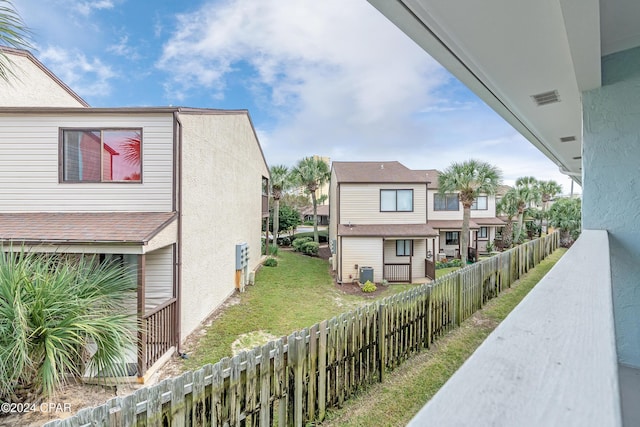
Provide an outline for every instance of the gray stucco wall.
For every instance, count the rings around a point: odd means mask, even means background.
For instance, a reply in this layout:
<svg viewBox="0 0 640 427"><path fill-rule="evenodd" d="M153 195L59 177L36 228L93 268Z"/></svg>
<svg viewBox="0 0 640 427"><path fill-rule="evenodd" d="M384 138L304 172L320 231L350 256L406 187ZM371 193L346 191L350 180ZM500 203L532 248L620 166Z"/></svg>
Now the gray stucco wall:
<svg viewBox="0 0 640 427"><path fill-rule="evenodd" d="M584 124L583 167L583 229L603 229L609 231L614 311L618 357L621 363L640 368L640 156L640 47L603 57L603 83L601 88L583 94Z"/></svg>

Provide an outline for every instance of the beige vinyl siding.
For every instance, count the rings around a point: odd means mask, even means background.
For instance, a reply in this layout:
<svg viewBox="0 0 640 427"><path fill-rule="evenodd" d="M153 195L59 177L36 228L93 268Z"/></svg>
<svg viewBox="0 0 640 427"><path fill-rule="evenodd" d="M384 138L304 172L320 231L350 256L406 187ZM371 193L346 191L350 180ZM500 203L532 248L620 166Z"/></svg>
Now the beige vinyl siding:
<svg viewBox="0 0 640 427"><path fill-rule="evenodd" d="M487 196L487 210L470 210L471 218L486 218L495 217L496 215L495 208L496 210L496 204L495 195Z"/></svg>
<svg viewBox="0 0 640 427"><path fill-rule="evenodd" d="M0 205L3 212L33 212L46 211L53 212L148 211L159 212L172 210L173 155L173 119L170 113L131 114L97 113L48 115L44 114L9 114L0 112ZM142 169L143 183L59 183L59 132L60 128L142 128Z"/></svg>
<svg viewBox="0 0 640 427"><path fill-rule="evenodd" d="M352 237L342 237L342 272L341 276L344 283L351 282L359 277L359 267L372 267L374 270L374 281L378 283L382 281L383 269L383 242L382 238Z"/></svg>
<svg viewBox="0 0 640 427"><path fill-rule="evenodd" d="M183 128L183 140L182 157L183 161L182 250L182 304L181 335L183 339L192 331L235 290L235 244L246 242L249 248L249 270L255 269L260 263L262 211L262 177L269 174L247 112L229 112L219 114L181 114L180 118Z"/></svg>
<svg viewBox="0 0 640 427"><path fill-rule="evenodd" d="M437 190L430 190L428 196L428 201L427 205L428 209L428 218L431 220L462 220L463 216L463 208L461 203L459 203L459 210L455 211L434 211L434 198L437 193ZM495 196L488 196L487 203L488 210L471 210L470 212L471 218L487 218L496 216L495 207L496 209L496 203Z"/></svg>
<svg viewBox="0 0 640 427"><path fill-rule="evenodd" d="M344 184L340 184L340 224L350 223L355 224L413 224L426 223L426 185L408 184ZM398 190L403 189L413 189L413 212L380 212L380 189Z"/></svg>
<svg viewBox="0 0 640 427"><path fill-rule="evenodd" d="M459 202L459 210L455 211L434 210L434 202L435 194L438 194L437 190L429 190L427 206L428 210L428 220L461 220L463 217L463 209L461 204Z"/></svg>
<svg viewBox="0 0 640 427"><path fill-rule="evenodd" d="M173 246L168 246L146 254L145 265L145 310L149 311L173 297Z"/></svg>
<svg viewBox="0 0 640 427"><path fill-rule="evenodd" d="M408 239L389 240L385 240L384 245L384 264L407 264L411 261L409 256L396 256L396 240L413 240L413 255L411 260L412 266L412 278L425 277L425 269L426 247L425 238Z"/></svg>

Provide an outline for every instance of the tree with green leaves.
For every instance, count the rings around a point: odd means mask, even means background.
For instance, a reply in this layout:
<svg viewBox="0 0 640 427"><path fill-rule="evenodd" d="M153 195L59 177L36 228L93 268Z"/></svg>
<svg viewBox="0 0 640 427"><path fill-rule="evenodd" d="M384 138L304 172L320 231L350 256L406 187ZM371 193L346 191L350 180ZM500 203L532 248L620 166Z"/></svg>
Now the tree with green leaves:
<svg viewBox="0 0 640 427"><path fill-rule="evenodd" d="M0 0L0 46L5 46L20 49L31 49L30 41L28 41L29 31L18 14L10 1L6 0ZM0 49L0 79L7 81L14 74L11 70L11 60Z"/></svg>
<svg viewBox="0 0 640 427"><path fill-rule="evenodd" d="M29 252L0 252L0 401L22 402L30 395L49 397L66 381L67 375L82 376L87 370L115 377L126 376L126 355L135 345L136 324L134 307L130 302L135 299L136 282L128 269L118 264L100 263L93 255L71 259L62 255L40 254ZM90 344L94 350L87 363L87 352ZM130 314L126 314L126 306L131 308Z"/></svg>
<svg viewBox="0 0 640 427"><path fill-rule="evenodd" d="M542 226L542 220L547 219L547 212L548 206L550 201L558 195L562 193L562 186L554 180L550 180L546 181L539 181L538 186L541 198L542 204L542 212L540 220L540 229Z"/></svg>
<svg viewBox="0 0 640 427"><path fill-rule="evenodd" d="M273 220L274 252L277 251L277 241L279 234L279 227L280 201L284 192L291 187L291 181L288 167L284 165L275 165L270 167L270 176L271 194L274 201Z"/></svg>
<svg viewBox="0 0 640 427"><path fill-rule="evenodd" d="M581 200L578 198L559 198L551 206L549 210L549 224L554 227L561 229L561 245L568 248L579 236L581 229Z"/></svg>
<svg viewBox="0 0 640 427"><path fill-rule="evenodd" d="M440 194L451 193L457 192L463 207L463 221L461 235L461 256L463 265L466 264L467 254L467 248L469 244L469 231L470 211L471 207L478 196L482 194L491 195L495 194L501 182L502 173L500 169L488 163L472 159L467 161L459 163L454 162L443 172L439 174L439 181L438 186Z"/></svg>
<svg viewBox="0 0 640 427"><path fill-rule="evenodd" d="M281 233L287 233L291 237L292 237L296 228L302 223L300 211L283 203L281 203L279 211L278 222L279 220L278 229ZM270 216L270 222L273 230L275 227L274 223L275 219L275 209ZM274 236L275 239L275 233Z"/></svg>
<svg viewBox="0 0 640 427"><path fill-rule="evenodd" d="M317 219L317 196L316 192L319 187L329 181L330 177L330 172L328 164L320 158L315 157L305 157L297 163L291 172L292 181L298 185L304 187L306 191L310 194L312 200L314 220L314 242L319 243Z"/></svg>
<svg viewBox="0 0 640 427"><path fill-rule="evenodd" d="M518 201L518 222L515 234L516 243L521 243L523 228L525 210L533 203L539 203L541 200L538 184L538 180L534 177L530 176L516 178L514 189L516 193Z"/></svg>
<svg viewBox="0 0 640 427"><path fill-rule="evenodd" d="M507 221L502 233L502 245L503 249L508 249L512 247L514 234L513 225L513 218L518 215L518 207L519 203L518 196L515 189L511 188L506 192L497 205L496 208L497 213L507 217Z"/></svg>

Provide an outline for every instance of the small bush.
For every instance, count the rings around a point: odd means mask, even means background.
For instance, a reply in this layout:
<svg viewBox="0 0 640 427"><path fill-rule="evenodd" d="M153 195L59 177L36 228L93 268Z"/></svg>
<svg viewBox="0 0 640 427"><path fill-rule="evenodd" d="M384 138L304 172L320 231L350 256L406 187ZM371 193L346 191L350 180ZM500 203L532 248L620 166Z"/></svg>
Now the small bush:
<svg viewBox="0 0 640 427"><path fill-rule="evenodd" d="M319 251L319 244L315 242L311 241L312 242L306 242L301 245L300 251L306 255L317 256Z"/></svg>
<svg viewBox="0 0 640 427"><path fill-rule="evenodd" d="M278 261L274 258L270 258L272 257L268 258L264 261L264 266L271 267L275 267L278 265Z"/></svg>
<svg viewBox="0 0 640 427"><path fill-rule="evenodd" d="M363 292L368 293L375 292L377 289L376 285L370 281L368 279L363 286L362 289Z"/></svg>
<svg viewBox="0 0 640 427"><path fill-rule="evenodd" d="M290 237L288 236L278 237L278 244L281 246L291 246L291 244L292 242Z"/></svg>
<svg viewBox="0 0 640 427"><path fill-rule="evenodd" d="M448 268L455 267L461 267L462 263L461 259L453 259L453 260L446 262L442 262L440 261L436 262L436 269Z"/></svg>
<svg viewBox="0 0 640 427"><path fill-rule="evenodd" d="M313 241L313 238L309 237L299 237L294 240L293 239L292 245L295 251L302 252L302 246L305 244Z"/></svg>

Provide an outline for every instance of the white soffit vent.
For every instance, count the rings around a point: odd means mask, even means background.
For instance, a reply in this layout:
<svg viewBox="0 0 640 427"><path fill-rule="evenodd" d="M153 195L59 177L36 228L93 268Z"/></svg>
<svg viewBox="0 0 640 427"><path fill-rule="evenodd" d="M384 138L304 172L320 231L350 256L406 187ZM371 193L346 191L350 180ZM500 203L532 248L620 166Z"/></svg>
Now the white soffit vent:
<svg viewBox="0 0 640 427"><path fill-rule="evenodd" d="M550 104L555 103L560 101L559 94L557 90L546 92L534 95L532 97L538 106L541 106Z"/></svg>
<svg viewBox="0 0 640 427"><path fill-rule="evenodd" d="M561 137L559 141L563 143L576 141L576 137L574 136L565 136L567 137Z"/></svg>

